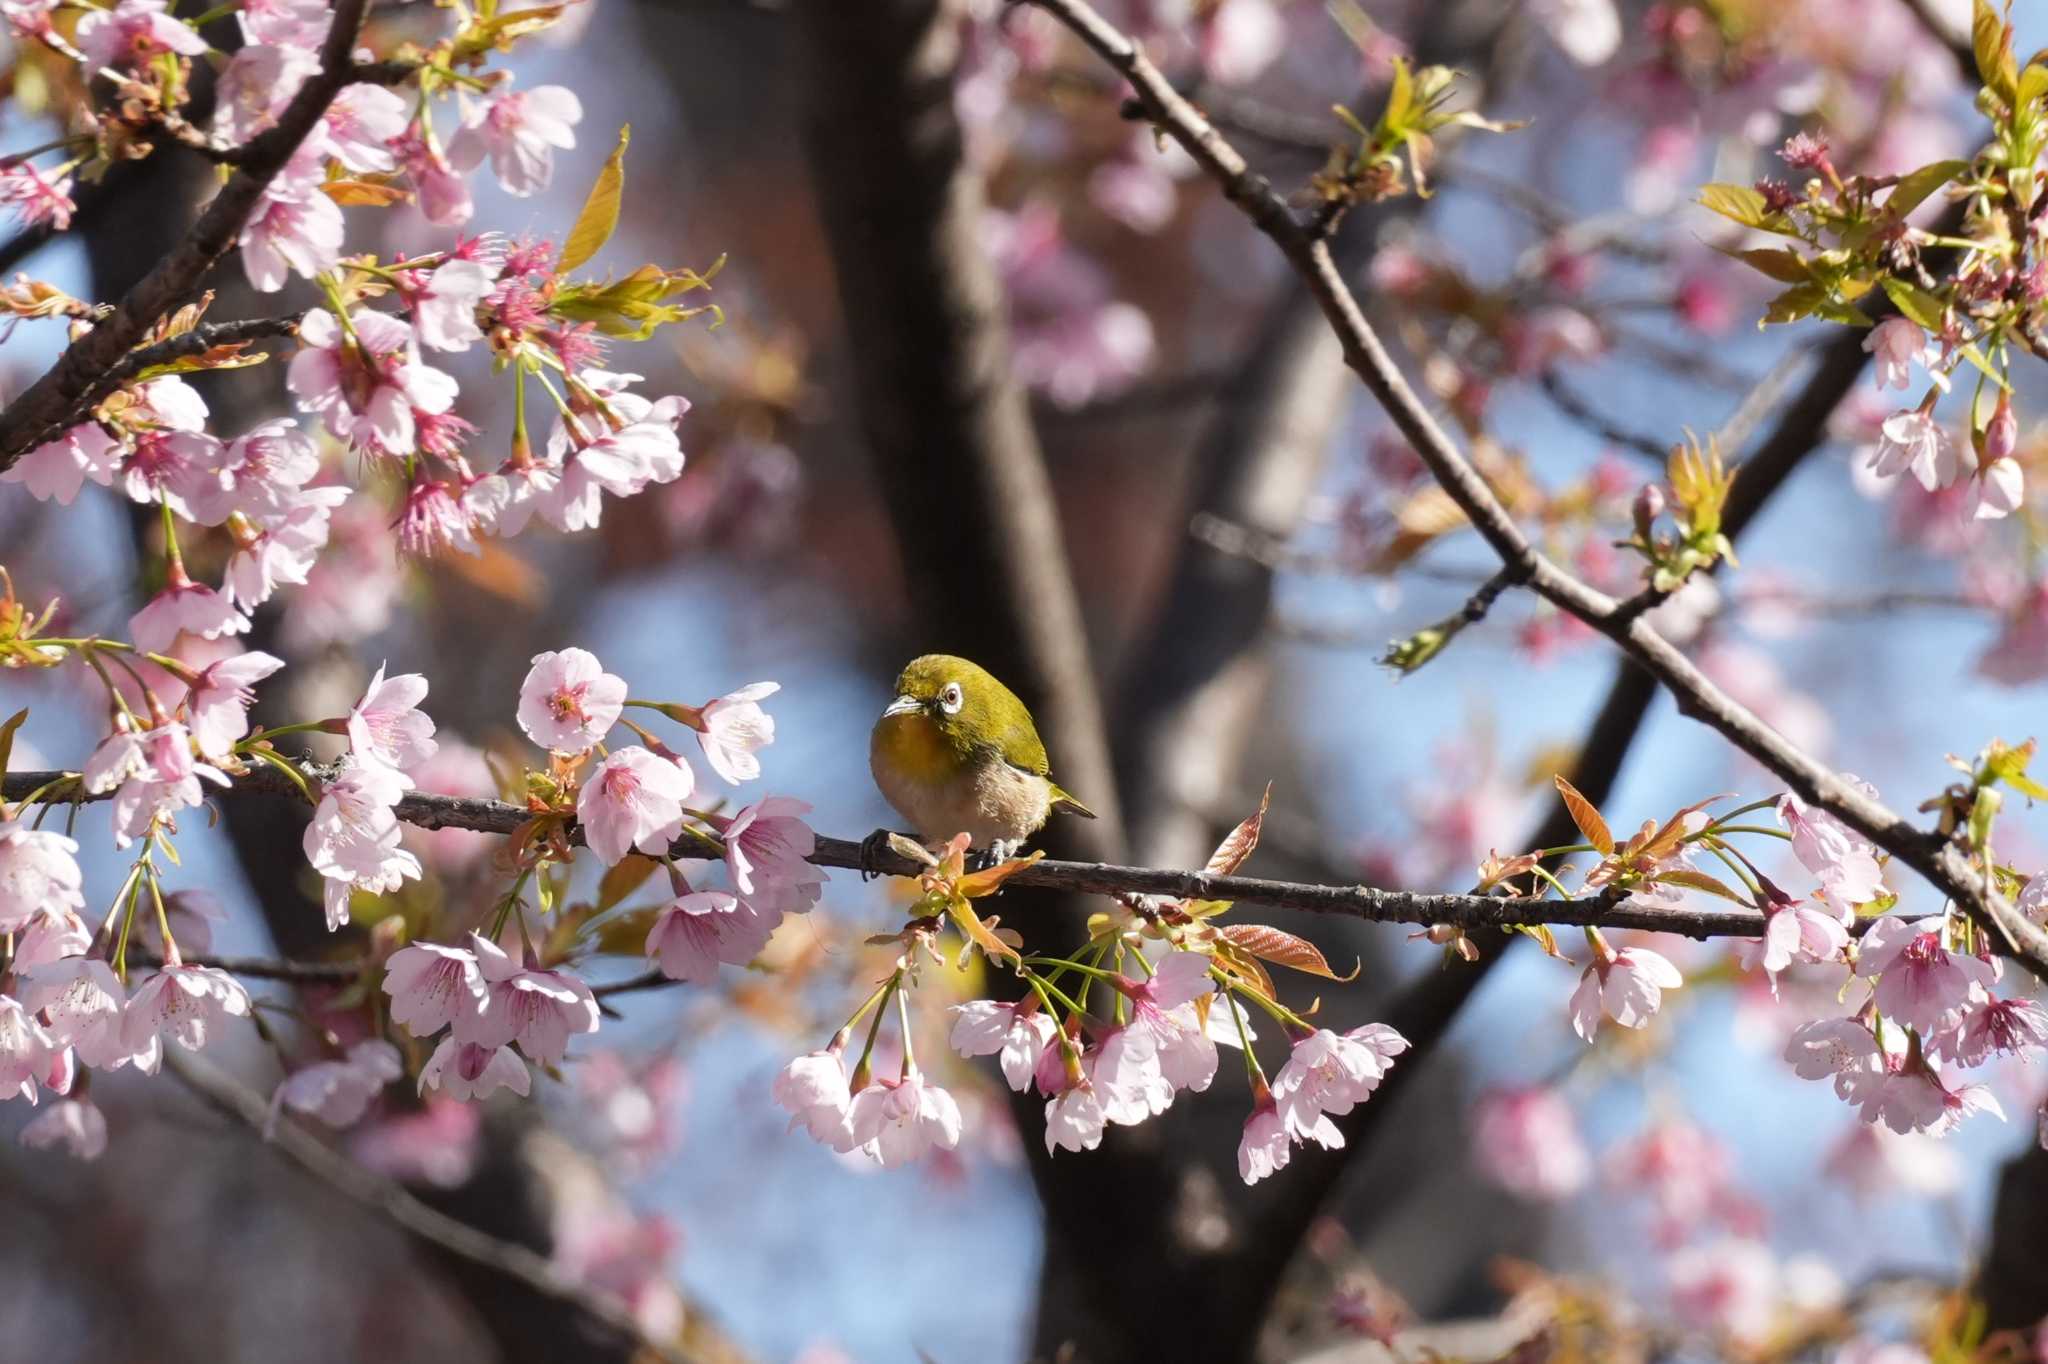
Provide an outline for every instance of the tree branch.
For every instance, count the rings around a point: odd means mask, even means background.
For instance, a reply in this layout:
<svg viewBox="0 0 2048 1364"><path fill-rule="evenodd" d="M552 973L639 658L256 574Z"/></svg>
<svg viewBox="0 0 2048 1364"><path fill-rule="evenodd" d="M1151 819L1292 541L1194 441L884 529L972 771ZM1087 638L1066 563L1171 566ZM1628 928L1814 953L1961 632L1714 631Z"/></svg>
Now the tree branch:
<svg viewBox="0 0 2048 1364"><path fill-rule="evenodd" d="M42 432L70 425L80 417L80 400L144 338L152 324L190 297L208 271L232 248L267 187L314 128L340 90L360 77L351 53L369 0L335 0L334 16L321 52L321 69L306 81L273 126L248 141L239 170L211 201L185 239L130 290L111 314L65 350L53 366L0 414L0 473L13 465Z"/></svg>
<svg viewBox="0 0 2048 1364"><path fill-rule="evenodd" d="M1956 846L1900 816L1779 735L1715 684L1633 610L1575 577L1533 546L1475 467L1424 407L1395 364L1332 260L1324 233L1297 218L1286 202L1172 86L1134 43L1081 0L1029 0L1057 18L1126 78L1159 127L1186 150L1307 281L1343 345L1347 363L1385 410L1435 478L1505 565L1522 571L1530 588L1610 639L1671 691L1681 713L1707 725L1790 784L1802 798L1832 814L1913 869L1960 906L2034 974L2048 980L2048 934L1995 892ZM1745 493L1739 480L1730 503Z"/></svg>
<svg viewBox="0 0 2048 1364"><path fill-rule="evenodd" d="M165 1053L164 1067L210 1106L260 1132L269 1131L267 1143L310 1176L348 1200L374 1212L435 1249L489 1271L587 1321L592 1332L617 1338L622 1346L677 1364L687 1364L688 1357L673 1345L648 1336L621 1303L566 1278L548 1259L523 1245L493 1237L424 1203L398 1184L359 1165L289 1121L272 1123L270 1102L223 1071L194 1056L172 1050Z"/></svg>

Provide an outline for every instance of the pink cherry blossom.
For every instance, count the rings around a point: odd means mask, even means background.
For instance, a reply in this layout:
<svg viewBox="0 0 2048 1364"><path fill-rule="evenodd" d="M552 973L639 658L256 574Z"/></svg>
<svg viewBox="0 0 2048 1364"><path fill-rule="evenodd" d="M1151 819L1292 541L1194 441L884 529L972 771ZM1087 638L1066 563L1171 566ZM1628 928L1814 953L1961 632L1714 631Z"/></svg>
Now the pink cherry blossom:
<svg viewBox="0 0 2048 1364"><path fill-rule="evenodd" d="M1867 333L1863 342L1863 350L1874 357L1873 378L1879 391L1893 387L1903 390L1910 386L1913 364L1926 364L1935 356L1924 332L1917 324L1903 317L1893 317L1880 322Z"/></svg>
<svg viewBox="0 0 2048 1364"><path fill-rule="evenodd" d="M168 651L181 632L211 640L248 631L251 621L214 590L185 578L181 570L174 566L170 583L130 619L130 635L138 648L155 652Z"/></svg>
<svg viewBox="0 0 2048 1364"><path fill-rule="evenodd" d="M728 892L711 890L682 893L661 911L650 930L645 945L646 954L669 978L707 985L716 978L720 964L743 965L753 960L766 945L780 917L767 918Z"/></svg>
<svg viewBox="0 0 2048 1364"><path fill-rule="evenodd" d="M1570 1196L1586 1186L1592 1174L1592 1162L1570 1105L1553 1087L1539 1086L1494 1090L1482 1095L1475 1104L1472 1124L1474 1164L1495 1183L1528 1199L1553 1200Z"/></svg>
<svg viewBox="0 0 2048 1364"><path fill-rule="evenodd" d="M1090 1083L1085 1080L1080 1084L1068 1089L1051 1100L1046 1107L1045 1143L1049 1155L1060 1149L1078 1152L1096 1149L1100 1144L1106 1121L1104 1110Z"/></svg>
<svg viewBox="0 0 2048 1364"><path fill-rule="evenodd" d="M454 1021L457 1035L491 1048L516 1043L525 1056L544 1065L561 1063L571 1034L593 1033L599 1028L599 1008L589 986L569 972L541 968L532 962L523 966L483 936L471 933L471 941L486 988L486 1006L483 1014L460 1016Z"/></svg>
<svg viewBox="0 0 2048 1364"><path fill-rule="evenodd" d="M409 131L393 143L393 150L418 192L418 205L427 222L440 226L459 226L469 221L474 212L474 203L465 177L454 170L440 149L416 131Z"/></svg>
<svg viewBox="0 0 2048 1364"><path fill-rule="evenodd" d="M897 1081L878 1080L853 1096L847 1113L853 1144L887 1169L915 1161L934 1147L950 1151L957 1146L961 1130L961 1115L956 1101L945 1089L931 1083L913 1066Z"/></svg>
<svg viewBox="0 0 2048 1364"><path fill-rule="evenodd" d="M554 150L575 147L574 125L583 117L579 98L566 87L549 85L526 91L505 91L474 108L448 147L448 160L457 170L472 170L488 155L494 173L506 192L523 198L547 187L552 175Z"/></svg>
<svg viewBox="0 0 2048 1364"><path fill-rule="evenodd" d="M248 708L254 703L253 685L284 667L284 661L264 652L251 651L217 661L202 671L185 699L188 725L199 753L217 763L227 762L233 755L233 745L249 733Z"/></svg>
<svg viewBox="0 0 2048 1364"><path fill-rule="evenodd" d="M266 602L280 585L308 585L320 551L327 546L332 510L348 500L351 492L346 487L324 486L303 489L274 497L268 510L237 538L237 547L224 574L227 598L246 611ZM298 619L304 620L309 613L303 598Z"/></svg>
<svg viewBox="0 0 2048 1364"><path fill-rule="evenodd" d="M1939 1035L1933 1048L1965 1067L1979 1066L1993 1056L2021 1056L2048 1046L2048 1011L2035 1001L2019 997L1999 999L1977 990L1952 1031Z"/></svg>
<svg viewBox="0 0 2048 1364"><path fill-rule="evenodd" d="M452 1034L442 1041L420 1072L418 1090L423 1095L430 1089L436 1089L459 1101L482 1100L503 1088L522 1096L530 1094L531 1078L525 1062L508 1047L491 1048L460 1040Z"/></svg>
<svg viewBox="0 0 2048 1364"><path fill-rule="evenodd" d="M13 959L14 970L21 972L67 957L82 956L90 947L92 933L78 913L70 909L49 909L32 917L18 932Z"/></svg>
<svg viewBox="0 0 2048 1364"><path fill-rule="evenodd" d="M312 141L317 150L358 174L389 173L398 167L398 159L389 144L405 134L410 110L405 98L393 90L371 83L348 84L331 102Z"/></svg>
<svg viewBox="0 0 2048 1364"><path fill-rule="evenodd" d="M1640 1029L1658 1012L1664 990L1679 988L1683 977L1661 954L1639 947L1608 949L1602 944L1585 970L1569 1006L1574 1031L1589 1043L1594 1040L1603 1013L1621 1026Z"/></svg>
<svg viewBox="0 0 2048 1364"><path fill-rule="evenodd" d="M1637 1138L1611 1153L1606 1165L1629 1187L1649 1193L1661 1230L1672 1240L1679 1240L1709 1216L1728 1194L1730 1156L1724 1144L1706 1130L1683 1117L1669 1116L1654 1120Z"/></svg>
<svg viewBox="0 0 2048 1364"><path fill-rule="evenodd" d="M138 67L164 52L196 57L208 51L208 43L190 26L167 14L168 0L121 0L112 10L89 9L78 22L74 39L93 67Z"/></svg>
<svg viewBox="0 0 2048 1364"><path fill-rule="evenodd" d="M216 137L230 144L244 143L276 123L276 118L308 77L319 70L318 52L305 47L261 44L245 46L234 54L216 85L213 128Z"/></svg>
<svg viewBox="0 0 2048 1364"><path fill-rule="evenodd" d="M1000 1067L1011 1089L1021 1093L1028 1088L1040 1058L1052 1043L1058 1028L1051 1017L1038 1007L1035 999L1014 1004L978 999L952 1008L954 1021L948 1042L962 1056L998 1055Z"/></svg>
<svg viewBox="0 0 2048 1364"><path fill-rule="evenodd" d="M315 308L300 323L299 338L303 347L290 363L286 381L303 411L322 413L331 432L361 448L392 457L411 456L418 446L414 412L446 413L452 406L458 390L452 377L419 362L411 326L390 315L363 308L351 315L352 336L345 332L332 312Z"/></svg>
<svg viewBox="0 0 2048 1364"><path fill-rule="evenodd" d="M779 1073L773 1085L773 1097L791 1116L789 1131L802 1125L814 1139L841 1153L850 1152L858 1144L852 1134L849 1113L852 1100L841 1044L835 1042L832 1047L795 1058Z"/></svg>
<svg viewBox="0 0 2048 1364"><path fill-rule="evenodd" d="M1835 960L1850 941L1848 926L1854 919L1854 909L1826 907L1803 901L1772 899L1767 902L1764 937L1745 942L1740 955L1746 969L1760 967L1769 974L1774 993L1777 975L1799 960L1822 962Z"/></svg>
<svg viewBox="0 0 2048 1364"><path fill-rule="evenodd" d="M1835 907L1846 910L1880 897L1885 889L1875 846L1826 811L1809 806L1795 794L1786 793L1775 808L1779 820L1791 835L1792 851L1803 867L1820 879L1821 887ZM1846 779L1868 796L1876 797L1875 789L1853 777Z"/></svg>
<svg viewBox="0 0 2048 1364"><path fill-rule="evenodd" d="M386 679L382 663L347 717L347 731L352 753L365 762L375 762L402 771L431 758L438 749L433 720L417 708L429 690L428 682L421 674L403 674Z"/></svg>
<svg viewBox="0 0 2048 1364"><path fill-rule="evenodd" d="M2024 473L2018 461L2008 456L1991 459L1980 468L1971 486L1972 520L2002 519L2018 510L2025 501Z"/></svg>
<svg viewBox="0 0 2048 1364"><path fill-rule="evenodd" d="M1111 1029L1084 1058L1084 1074L1093 1087L1108 1122L1132 1127L1166 1111L1173 1102L1177 1087L1162 1070L1155 1035L1150 1029L1126 1027ZM1055 1091L1065 1090L1064 1062L1060 1048L1048 1047L1038 1071L1042 1089L1049 1069L1060 1078Z"/></svg>
<svg viewBox="0 0 2048 1364"><path fill-rule="evenodd" d="M1769 1248L1752 1240L1731 1238L1682 1248L1668 1262L1673 1311L1678 1320L1692 1327L1716 1331L1743 1342L1760 1341L1770 1330L1781 1274Z"/></svg>
<svg viewBox="0 0 2048 1364"><path fill-rule="evenodd" d="M280 1109L288 1108L315 1118L331 1128L345 1128L359 1121L385 1086L403 1075L403 1063L397 1048L385 1040L372 1038L353 1045L343 1059L316 1062L296 1070L278 1085L272 1100L272 1123Z"/></svg>
<svg viewBox="0 0 2048 1364"><path fill-rule="evenodd" d="M1943 942L1944 923L1940 915L1914 921L1896 915L1880 918L1861 941L1855 970L1858 975L1877 978L1874 994L1876 1006L1885 1019L1919 1031L1923 1036L1937 1031L1968 1002L1972 984L1989 988L1997 979L1990 964L1968 953L1951 952Z"/></svg>
<svg viewBox="0 0 2048 1364"><path fill-rule="evenodd" d="M127 496L139 503L162 503L182 518L212 525L225 517L229 508L225 495L227 486L221 470L225 447L207 433L172 429L132 431L133 446L120 474L120 486Z"/></svg>
<svg viewBox="0 0 2048 1364"><path fill-rule="evenodd" d="M37 1082L46 1071L55 1048L50 1037L32 1013L11 996L0 995L0 1099L21 1096L33 1104L38 1096Z"/></svg>
<svg viewBox="0 0 2048 1364"><path fill-rule="evenodd" d="M392 1021L406 1027L415 1037L428 1037L445 1026L473 1027L490 1006L486 986L476 956L468 950L429 943L415 943L396 951L388 960L382 988L391 997L390 1014Z"/></svg>
<svg viewBox="0 0 2048 1364"><path fill-rule="evenodd" d="M1255 1108L1244 1126L1238 1151L1238 1169L1244 1184L1253 1185L1288 1165L1293 1144L1286 1125L1269 1097Z"/></svg>
<svg viewBox="0 0 2048 1364"><path fill-rule="evenodd" d="M818 901L825 875L806 860L815 848L815 832L799 817L811 810L810 804L790 797L772 796L742 809L729 820L720 821L730 875L740 895L765 912L803 913Z"/></svg>
<svg viewBox="0 0 2048 1364"><path fill-rule="evenodd" d="M1801 1079L1830 1079L1839 1097L1861 1106L1876 1090L1888 1070L1886 1055L1867 1026L1853 1018L1813 1020L1794 1029L1783 1054Z"/></svg>
<svg viewBox="0 0 2048 1364"><path fill-rule="evenodd" d="M127 1003L123 1026L124 1042L130 1052L142 1052L160 1037L167 1038L189 1051L200 1050L228 1017L249 1017L252 1002L246 988L226 972L212 967L167 963L136 989Z"/></svg>
<svg viewBox="0 0 2048 1364"><path fill-rule="evenodd" d="M495 284L495 273L479 260L456 258L441 263L410 295L416 329L421 343L435 349L454 352L468 350L473 343L483 339L483 332L476 319L476 309Z"/></svg>
<svg viewBox="0 0 2048 1364"><path fill-rule="evenodd" d="M83 910L82 874L75 857L79 846L75 840L53 831L37 830L18 820L0 820L0 933L17 933L41 913Z"/></svg>
<svg viewBox="0 0 2048 1364"><path fill-rule="evenodd" d="M757 703L780 689L778 682L755 682L711 701L698 711L698 739L710 766L723 780L735 785L759 778L762 770L755 751L774 742L774 720Z"/></svg>
<svg viewBox="0 0 2048 1364"><path fill-rule="evenodd" d="M93 1161L105 1152L107 1142L107 1130L104 1115L88 1098L62 1098L51 1104L21 1129L19 1139L23 1146L33 1149L62 1148L75 1159Z"/></svg>
<svg viewBox="0 0 2048 1364"><path fill-rule="evenodd" d="M431 478L418 478L410 484L398 523L399 548L401 553L415 559L429 559L453 550L473 555L481 553L474 536L478 525L451 483Z"/></svg>
<svg viewBox="0 0 2048 1364"><path fill-rule="evenodd" d="M281 290L292 273L308 280L333 267L342 256L346 227L341 207L321 187L318 163L301 155L285 172L273 180L244 224L239 239L244 270L252 288L265 293Z"/></svg>
<svg viewBox="0 0 2048 1364"><path fill-rule="evenodd" d="M615 865L633 848L649 854L661 854L681 831L684 817L682 806L694 789L692 774L679 760L669 760L637 745L614 750L585 778L577 799L577 816L592 852L607 866Z"/></svg>
<svg viewBox="0 0 2048 1364"><path fill-rule="evenodd" d="M67 429L62 435L27 452L14 466L0 473L0 482L22 484L36 500L54 500L61 506L70 506L87 478L103 487L110 485L124 450L98 423L89 421Z"/></svg>
<svg viewBox="0 0 2048 1364"><path fill-rule="evenodd" d="M1272 1082L1272 1095L1291 1135L1305 1140L1324 1114L1344 1115L1371 1096L1396 1056L1409 1046L1396 1030L1381 1024L1370 1024L1341 1035L1322 1027L1295 1042L1289 1058Z"/></svg>
<svg viewBox="0 0 2048 1364"><path fill-rule="evenodd" d="M1889 478L1909 471L1929 493L1950 486L1965 469L1956 444L1927 409L1905 409L1891 415L1881 425L1881 438L1872 455L1869 466L1878 477Z"/></svg>
<svg viewBox="0 0 2048 1364"><path fill-rule="evenodd" d="M329 12L324 0L243 0L236 17L246 42L252 45L268 44L317 49L324 38L329 24Z"/></svg>
<svg viewBox="0 0 2048 1364"><path fill-rule="evenodd" d="M17 224L24 229L46 224L59 232L68 229L77 206L71 197L73 181L69 173L47 178L26 160L0 167L0 204L12 210Z"/></svg>
<svg viewBox="0 0 2048 1364"><path fill-rule="evenodd" d="M582 753L601 743L620 716L629 690L623 679L604 671L596 656L578 647L536 654L520 690L517 720L529 739L544 748L563 753Z"/></svg>
<svg viewBox="0 0 2048 1364"><path fill-rule="evenodd" d="M1895 1133L1924 1132L1936 1137L1946 1135L1973 1113L1986 1110L2004 1121L2004 1112L1988 1088L1973 1083L1952 1089L1934 1066L1923 1061L1916 1065L1909 1061L1888 1067L1887 1073L1868 1092L1861 1106L1864 1121L1881 1122Z"/></svg>
<svg viewBox="0 0 2048 1364"><path fill-rule="evenodd" d="M53 1048L73 1047L80 1063L97 1069L114 1068L136 1059L147 1070L155 1070L154 1054L139 1057L123 1038L123 1014L127 994L106 961L80 957L61 959L23 974L19 984L19 997L25 1009L43 1013Z"/></svg>
<svg viewBox="0 0 2048 1364"><path fill-rule="evenodd" d="M173 720L140 732L133 731L126 715L118 717L116 730L88 757L81 783L92 793L114 792L110 803L117 846L126 847L133 839L147 835L154 822L170 820L178 809L198 806L203 799L202 777L219 785L228 785L228 777L217 768L194 759L190 734L184 724Z"/></svg>
<svg viewBox="0 0 2048 1364"><path fill-rule="evenodd" d="M378 762L349 759L334 779L323 784L320 801L302 839L303 849L312 868L325 879L327 925L333 931L349 920L351 894L357 889L380 894L396 890L405 879L418 879L423 871L416 857L400 847L401 831L394 807L410 784L404 775Z"/></svg>

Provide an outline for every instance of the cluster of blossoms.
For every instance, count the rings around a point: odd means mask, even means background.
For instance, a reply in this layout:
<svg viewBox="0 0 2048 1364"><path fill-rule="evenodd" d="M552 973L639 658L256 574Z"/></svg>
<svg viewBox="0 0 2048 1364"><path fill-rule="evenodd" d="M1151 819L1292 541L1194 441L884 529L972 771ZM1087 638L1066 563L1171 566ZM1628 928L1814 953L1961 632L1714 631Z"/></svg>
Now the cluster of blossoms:
<svg viewBox="0 0 2048 1364"><path fill-rule="evenodd" d="M1017 935L979 917L971 901L990 894L1033 858L967 873L964 833L930 863L893 969L823 1048L792 1060L775 1080L774 1095L798 1127L837 1153L858 1153L891 1167L960 1142L960 1104L920 1068L912 1045L910 999L928 965L945 966L936 939L949 921L970 947L1018 975L1026 990L1020 1000L975 999L951 1007L950 1045L961 1057L995 1057L1007 1084L1019 1094L1034 1090L1046 1100L1044 1139L1048 1152L1095 1150L1109 1125L1134 1126L1167 1111L1179 1093L1207 1091L1219 1066L1218 1044L1240 1050L1254 1100L1239 1147L1239 1174L1252 1184L1286 1165L1296 1144L1345 1145L1335 1121L1369 1098L1407 1043L1392 1029L1376 1023L1337 1034L1279 1004L1260 958L1334 978L1318 952L1302 940L1262 925L1217 925L1226 904L1128 904L1098 929L1091 942L1065 959L1025 955ZM1281 1022L1293 1040L1290 1056L1270 1082L1250 1044L1256 1039L1244 1000ZM877 1042L892 1001L901 1015L901 1063L894 1078L875 1072ZM1252 817L1219 850L1210 869L1234 869L1256 844L1259 816ZM846 1055L855 1029L872 1012L865 1040L849 1071Z"/></svg>

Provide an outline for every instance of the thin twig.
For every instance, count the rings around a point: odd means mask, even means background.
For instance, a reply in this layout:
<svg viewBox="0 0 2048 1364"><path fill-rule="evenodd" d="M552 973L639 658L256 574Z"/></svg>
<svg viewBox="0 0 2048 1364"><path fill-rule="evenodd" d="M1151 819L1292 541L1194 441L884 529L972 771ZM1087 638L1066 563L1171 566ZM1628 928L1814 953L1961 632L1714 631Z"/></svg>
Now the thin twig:
<svg viewBox="0 0 2048 1364"><path fill-rule="evenodd" d="M687 1357L672 1344L650 1337L619 1301L573 1281L545 1257L523 1245L497 1238L425 1204L402 1186L348 1159L288 1120L271 1125L270 1105L262 1096L206 1061L173 1049L165 1051L164 1067L210 1106L260 1132L270 1129L269 1145L334 1192L382 1216L407 1233L440 1250L491 1271L588 1319L592 1326L672 1364L687 1364Z"/></svg>
<svg viewBox="0 0 2048 1364"><path fill-rule="evenodd" d="M1310 884L1176 869L1042 859L1013 874L1012 884L1115 897L1150 896L1173 900L1230 901L1382 922L1455 925L1467 929L1542 924L1612 927L1674 933L1695 938L1756 936L1764 922L1759 912L1743 909L1675 910L1647 907L1610 894L1571 901L1482 895L1433 894L1355 886ZM396 807L399 819L426 828L456 828L507 835L532 822L533 814L520 806L493 800L414 793ZM861 841L819 835L808 861L820 867L866 870L910 879L927 870L922 864L888 849L865 861ZM264 767L235 778L221 796L298 799L296 789L275 769ZM55 772L9 773L0 784L0 798L19 799L66 774ZM271 963L281 969L277 978L331 980L353 974L349 965ZM670 850L675 856L702 857L703 843L679 838ZM607 994L653 987L652 978L607 987ZM571 841L580 841L581 829L570 827ZM82 795L84 801L107 799L107 795Z"/></svg>
<svg viewBox="0 0 2048 1364"><path fill-rule="evenodd" d="M1347 363L1378 401L1444 490L1503 563L1522 567L1531 589L1610 639L1671 692L1681 714L1707 725L1789 784L1807 802L1827 811L1921 874L1968 913L2035 975L2048 980L2048 930L2026 918L2001 896L1989 893L1963 851L1938 833L1919 828L1784 738L1718 686L1635 611L1575 577L1530 542L1482 475L1421 402L1368 321L1348 283L1332 261L1320 221L1304 222L1204 116L1180 95L1136 45L1082 0L1028 0L1054 16L1123 76L1158 128L1174 138L1276 247L1314 291L1344 350ZM1730 505L1744 493L1739 478Z"/></svg>
<svg viewBox="0 0 2048 1364"><path fill-rule="evenodd" d="M232 247L269 186L318 123L340 90L373 69L356 65L351 56L369 0L336 0L330 27L321 51L321 69L302 85L273 126L253 137L241 152L241 167L208 205L185 239L132 288L108 317L68 347L48 371L0 413L0 473L13 465L41 433L66 427L81 418L80 400L139 344L158 320L191 298L204 276Z"/></svg>
<svg viewBox="0 0 2048 1364"><path fill-rule="evenodd" d="M1597 410L1588 399L1571 387L1555 367L1547 367L1538 374L1538 384L1541 390L1561 412L1609 443L1642 455L1661 464L1668 458L1672 443L1648 434L1634 431L1611 420Z"/></svg>

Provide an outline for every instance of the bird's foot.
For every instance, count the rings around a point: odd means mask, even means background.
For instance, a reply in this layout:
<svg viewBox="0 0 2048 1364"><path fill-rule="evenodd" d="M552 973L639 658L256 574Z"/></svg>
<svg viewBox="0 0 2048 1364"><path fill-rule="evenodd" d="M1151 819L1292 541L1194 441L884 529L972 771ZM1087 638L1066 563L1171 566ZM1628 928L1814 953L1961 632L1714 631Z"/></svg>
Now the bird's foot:
<svg viewBox="0 0 2048 1364"><path fill-rule="evenodd" d="M883 874L878 866L882 853L888 850L893 833L888 828L877 828L860 843L859 865L858 870L863 883Z"/></svg>
<svg viewBox="0 0 2048 1364"><path fill-rule="evenodd" d="M1024 840L1019 838L1007 840L994 840L987 847L974 851L971 858L971 869L979 871L997 866L1015 857L1022 847Z"/></svg>

